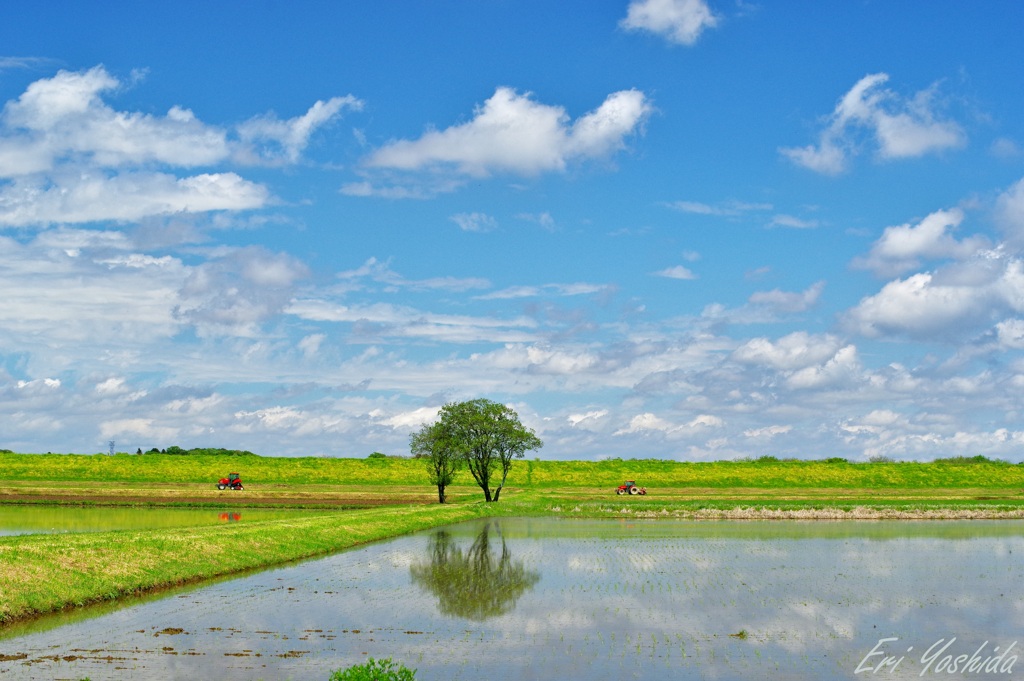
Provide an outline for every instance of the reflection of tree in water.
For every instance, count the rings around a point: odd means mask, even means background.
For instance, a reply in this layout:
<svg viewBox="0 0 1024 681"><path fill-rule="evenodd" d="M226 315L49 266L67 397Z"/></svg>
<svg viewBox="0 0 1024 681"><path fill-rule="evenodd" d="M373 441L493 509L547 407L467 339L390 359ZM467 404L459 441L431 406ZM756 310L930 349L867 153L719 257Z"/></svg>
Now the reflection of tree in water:
<svg viewBox="0 0 1024 681"><path fill-rule="evenodd" d="M483 528L469 549L465 553L454 541L450 534L442 530L431 536L429 559L410 567L412 582L437 596L441 613L478 621L504 614L512 611L518 599L540 579L540 573L526 569L521 561L513 561L509 550L499 530L489 522ZM501 543L499 556L491 552L492 530L497 534Z"/></svg>

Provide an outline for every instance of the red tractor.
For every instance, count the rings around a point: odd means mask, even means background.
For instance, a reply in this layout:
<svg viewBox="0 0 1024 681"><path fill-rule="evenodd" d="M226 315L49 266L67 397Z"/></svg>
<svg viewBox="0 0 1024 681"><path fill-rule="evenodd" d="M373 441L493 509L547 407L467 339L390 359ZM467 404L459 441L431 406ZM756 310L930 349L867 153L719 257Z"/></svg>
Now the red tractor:
<svg viewBox="0 0 1024 681"><path fill-rule="evenodd" d="M630 494L631 495L646 495L646 488L636 486L635 481L625 481L625 482L617 488L616 493L618 495Z"/></svg>
<svg viewBox="0 0 1024 681"><path fill-rule="evenodd" d="M217 484L217 488L220 490L228 489L235 490L244 490L239 473L229 473L228 478L221 478Z"/></svg>

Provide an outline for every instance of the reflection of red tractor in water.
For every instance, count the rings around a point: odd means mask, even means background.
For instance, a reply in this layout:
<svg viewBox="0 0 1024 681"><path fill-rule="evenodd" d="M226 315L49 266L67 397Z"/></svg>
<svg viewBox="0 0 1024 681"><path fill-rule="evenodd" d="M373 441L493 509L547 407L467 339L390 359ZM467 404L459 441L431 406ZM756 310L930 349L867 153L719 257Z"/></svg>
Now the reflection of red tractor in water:
<svg viewBox="0 0 1024 681"><path fill-rule="evenodd" d="M626 481L616 489L616 494L621 495L625 494L636 495L646 495L646 488L636 487L635 481Z"/></svg>
<svg viewBox="0 0 1024 681"><path fill-rule="evenodd" d="M220 490L228 489L237 490L243 490L242 482L239 473L230 473L227 478L221 478L217 484L217 488Z"/></svg>

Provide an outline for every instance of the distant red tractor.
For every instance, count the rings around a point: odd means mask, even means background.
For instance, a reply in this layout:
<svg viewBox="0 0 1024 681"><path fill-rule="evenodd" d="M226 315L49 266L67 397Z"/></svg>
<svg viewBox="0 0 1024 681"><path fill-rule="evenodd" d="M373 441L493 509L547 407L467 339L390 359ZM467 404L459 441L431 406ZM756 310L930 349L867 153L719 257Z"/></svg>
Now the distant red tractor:
<svg viewBox="0 0 1024 681"><path fill-rule="evenodd" d="M620 495L628 494L632 495L646 495L646 488L636 486L635 481L626 481L616 489L616 494Z"/></svg>
<svg viewBox="0 0 1024 681"><path fill-rule="evenodd" d="M235 490L244 490L239 473L230 473L227 478L221 478L217 484L217 488L220 490L228 489Z"/></svg>

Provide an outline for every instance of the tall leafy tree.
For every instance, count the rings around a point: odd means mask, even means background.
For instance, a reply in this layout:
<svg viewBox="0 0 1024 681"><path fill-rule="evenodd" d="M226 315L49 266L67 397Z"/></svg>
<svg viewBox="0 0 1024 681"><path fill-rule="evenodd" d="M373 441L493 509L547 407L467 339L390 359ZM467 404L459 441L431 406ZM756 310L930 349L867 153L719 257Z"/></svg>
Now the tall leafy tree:
<svg viewBox="0 0 1024 681"><path fill-rule="evenodd" d="M441 409L439 419L436 424L440 432L439 438L456 453L465 464L483 491L486 502L497 502L514 459L522 459L527 451L540 448L543 444L530 428L523 427L515 411L509 407L486 399L478 399L469 401L447 404ZM492 488L492 484L497 478L497 485Z"/></svg>
<svg viewBox="0 0 1024 681"><path fill-rule="evenodd" d="M410 450L414 457L423 460L426 465L430 482L437 486L439 503L444 504L447 500L446 487L451 484L456 474L463 464L463 459L460 454L460 450L446 437L446 430L440 422L433 424L424 424L419 430L410 436Z"/></svg>

